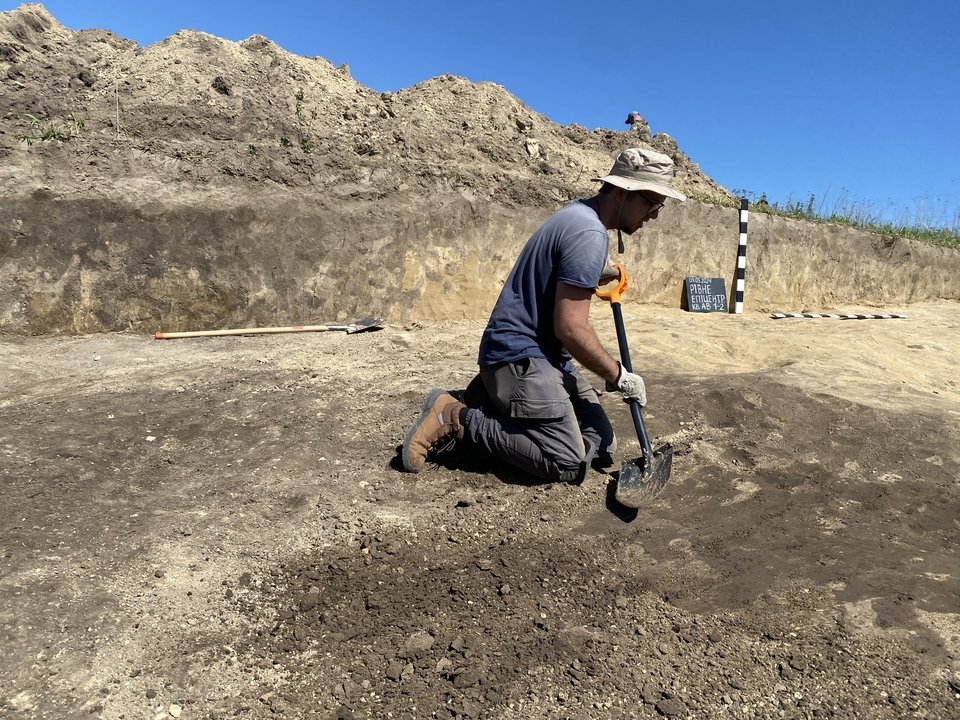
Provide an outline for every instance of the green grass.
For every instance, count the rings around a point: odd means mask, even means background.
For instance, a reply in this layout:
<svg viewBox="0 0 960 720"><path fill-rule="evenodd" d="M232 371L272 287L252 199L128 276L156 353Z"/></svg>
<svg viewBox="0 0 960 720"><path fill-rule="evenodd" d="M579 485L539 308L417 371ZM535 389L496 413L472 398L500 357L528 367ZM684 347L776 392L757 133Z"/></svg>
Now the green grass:
<svg viewBox="0 0 960 720"><path fill-rule="evenodd" d="M49 141L66 142L82 133L86 121L72 117L66 122L56 120L44 121L31 114L26 114L32 132L15 135L17 140L25 142L29 145L39 141Z"/></svg>
<svg viewBox="0 0 960 720"><path fill-rule="evenodd" d="M940 246L960 249L960 207L954 210L952 223L939 224L932 221L932 215L928 206L918 206L914 211L904 211L902 220L895 223L881 220L882 213L862 203L853 201L842 195L832 202L832 206L828 208L812 194L804 201L793 201L769 203L764 195L744 190L733 190L735 194L748 200L750 211L814 222L827 222L853 227L881 235L908 238ZM719 201L714 198L710 202L738 208L738 202L725 199ZM947 213L943 212L942 217L946 218Z"/></svg>

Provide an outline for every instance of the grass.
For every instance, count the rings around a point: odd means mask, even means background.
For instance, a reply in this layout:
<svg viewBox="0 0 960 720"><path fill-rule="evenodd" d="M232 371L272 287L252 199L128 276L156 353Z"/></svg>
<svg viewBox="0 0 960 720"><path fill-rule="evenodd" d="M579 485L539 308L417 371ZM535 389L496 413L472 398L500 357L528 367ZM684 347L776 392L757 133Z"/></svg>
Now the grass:
<svg viewBox="0 0 960 720"><path fill-rule="evenodd" d="M17 134L16 140L26 142L29 146L38 141L49 141L66 142L82 133L85 126L85 121L71 117L67 122L55 121L44 121L31 114L25 114L31 126L31 133Z"/></svg>
<svg viewBox="0 0 960 720"><path fill-rule="evenodd" d="M769 203L764 195L744 190L733 190L735 194L748 200L750 211L815 222L826 222L845 225L881 235L908 238L940 246L960 249L960 206L953 211L952 226L950 221L936 223L928 206L920 205L912 211L904 211L900 222L890 222L882 219L882 213L862 203L851 200L842 194L827 208L824 200L818 201L813 193L804 201L793 201ZM718 204L739 207L736 201L722 200ZM942 216L945 220L948 214L944 212Z"/></svg>

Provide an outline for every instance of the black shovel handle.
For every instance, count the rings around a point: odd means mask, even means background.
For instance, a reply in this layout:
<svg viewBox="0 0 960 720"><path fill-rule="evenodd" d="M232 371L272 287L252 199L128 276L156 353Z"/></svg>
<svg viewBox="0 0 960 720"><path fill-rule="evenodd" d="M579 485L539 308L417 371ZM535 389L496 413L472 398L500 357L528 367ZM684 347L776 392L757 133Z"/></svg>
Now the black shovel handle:
<svg viewBox="0 0 960 720"><path fill-rule="evenodd" d="M620 303L611 299L611 305L614 317L617 336L622 366L629 372L633 372ZM629 401L634 424L648 467L652 462L653 456L650 441L644 424L640 402L634 400Z"/></svg>

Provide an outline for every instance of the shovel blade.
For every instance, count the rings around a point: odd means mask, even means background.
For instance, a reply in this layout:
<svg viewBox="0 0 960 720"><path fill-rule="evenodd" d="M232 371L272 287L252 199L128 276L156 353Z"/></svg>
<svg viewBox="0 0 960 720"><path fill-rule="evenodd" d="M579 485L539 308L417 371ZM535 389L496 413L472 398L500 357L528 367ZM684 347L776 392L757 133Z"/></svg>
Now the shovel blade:
<svg viewBox="0 0 960 720"><path fill-rule="evenodd" d="M615 498L620 504L633 508L638 508L656 498L669 480L672 468L673 450L670 445L665 445L652 452L652 459L644 456L624 464L620 471L616 487Z"/></svg>
<svg viewBox="0 0 960 720"><path fill-rule="evenodd" d="M347 334L379 329L383 327L384 319L377 317L366 317L348 325L340 326L345 329Z"/></svg>

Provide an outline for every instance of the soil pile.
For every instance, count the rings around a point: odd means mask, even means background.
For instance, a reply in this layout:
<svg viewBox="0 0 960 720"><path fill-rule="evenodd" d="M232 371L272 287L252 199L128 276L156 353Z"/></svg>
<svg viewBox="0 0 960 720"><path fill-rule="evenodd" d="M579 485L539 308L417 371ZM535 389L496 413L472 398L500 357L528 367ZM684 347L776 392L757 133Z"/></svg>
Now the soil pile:
<svg viewBox="0 0 960 720"><path fill-rule="evenodd" d="M0 14L0 65L5 103L0 138L7 188L21 192L42 185L57 191L97 192L100 184L127 186L130 180L177 181L179 193L206 184L247 190L273 184L282 188L304 188L371 199L407 190L422 192L461 190L502 203L551 206L576 196L588 180L609 168L610 157L628 144L646 144L669 153L677 163L680 186L697 196L724 196L726 192L701 173L667 134L651 135L643 121L626 133L555 125L498 86L446 75L394 93L379 94L353 81L346 66L337 68L324 59L295 56L260 35L236 44L201 32L183 31L145 48L102 29L74 32L63 27L41 5L25 5L13 12Z"/></svg>

